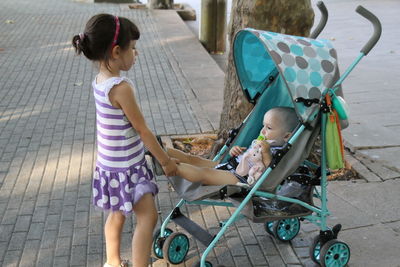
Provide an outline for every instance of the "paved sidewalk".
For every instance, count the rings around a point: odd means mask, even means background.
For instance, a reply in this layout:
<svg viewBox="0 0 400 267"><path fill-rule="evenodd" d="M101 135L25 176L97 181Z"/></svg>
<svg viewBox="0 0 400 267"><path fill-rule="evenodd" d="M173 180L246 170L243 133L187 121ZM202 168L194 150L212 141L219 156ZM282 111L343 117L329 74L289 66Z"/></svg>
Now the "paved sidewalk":
<svg viewBox="0 0 400 267"><path fill-rule="evenodd" d="M95 158L95 122L94 101L90 86L95 73L95 67L84 58L75 56L70 43L72 36L82 31L84 24L91 15L106 12L129 17L138 23L143 35L138 45L140 55L136 67L126 74L137 84L139 102L150 128L159 134L166 135L213 132L219 124L219 116L222 104L223 73L200 45L195 37L173 11L159 12L150 12L146 10L129 10L127 5L101 4L91 4L61 0L14 1L9 0L0 2L1 27L0 32L0 79L1 85L0 116L0 266L101 266L104 261L103 213L94 210L90 203L92 171ZM223 263L227 266L282 266L286 264L301 265L290 244L278 244L265 234L262 226L243 221L232 227L210 257L214 263ZM230 211L226 209L192 206L189 215L212 232L217 230L219 220L227 219ZM165 178L159 177L160 193L156 198L162 218L178 201L176 194L169 189ZM122 250L123 258L130 258L130 241L135 222L134 218L129 218L124 228ZM198 244L192 241L187 267L198 257ZM165 261L154 261L153 266L166 266Z"/></svg>
<svg viewBox="0 0 400 267"><path fill-rule="evenodd" d="M0 74L1 92L0 107L0 266L101 266L104 261L103 215L90 205L91 178L95 156L95 123L94 102L90 84L95 74L95 68L85 58L75 56L70 44L71 37L82 31L84 23L93 13L106 12L128 17L136 21L143 33L138 45L140 54L137 65L126 75L134 80L137 86L140 104L150 128L159 134L166 135L212 132L218 127L222 101L223 73L199 44L197 39L173 11L128 10L127 5L81 3L67 0L3 0L0 4ZM357 3L361 3L376 13L382 21L384 29L381 42L350 76L343 87L352 112L351 126L344 132L348 146L356 153L349 159L364 179L354 182L333 182L329 187L330 225L341 222L345 228L340 237L350 245L352 255L350 266L399 266L398 255L400 248L400 201L397 193L400 189L399 145L397 131L399 127L399 110L396 105L399 97L399 42L393 41L399 34L398 2L393 0L326 1L331 16L321 37L332 38L338 51L342 71L355 57L371 29L367 22L352 13ZM266 234L262 226L241 220L231 228L212 253L210 260L226 266L314 266L307 257L310 240L317 232L312 224L303 224L301 233L290 245L277 242ZM186 210L194 220L214 233L218 230L218 221L228 218L231 209L193 206ZM156 197L162 219L178 200L176 194L169 189L165 178L159 176L160 194ZM124 228L122 250L124 258L130 256L130 237L135 224L134 218L129 218ZM185 266L190 266L204 248L191 239L191 249ZM167 266L163 260L153 261L152 266Z"/></svg>

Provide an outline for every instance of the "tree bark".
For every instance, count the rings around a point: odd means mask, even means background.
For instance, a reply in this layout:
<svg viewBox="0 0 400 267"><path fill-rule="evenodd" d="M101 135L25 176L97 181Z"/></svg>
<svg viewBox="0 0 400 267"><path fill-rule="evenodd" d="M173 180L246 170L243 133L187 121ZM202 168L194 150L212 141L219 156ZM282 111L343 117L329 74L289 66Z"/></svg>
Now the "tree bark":
<svg viewBox="0 0 400 267"><path fill-rule="evenodd" d="M236 73L233 61L233 50L232 48L234 35L240 30L247 27L300 36L308 36L314 20L314 14L310 0L233 0L230 21L228 28L228 34L230 46L227 69L225 77L224 94L224 101L218 137L225 139L227 135L228 130L238 126L252 109L253 105L248 103L241 89Z"/></svg>

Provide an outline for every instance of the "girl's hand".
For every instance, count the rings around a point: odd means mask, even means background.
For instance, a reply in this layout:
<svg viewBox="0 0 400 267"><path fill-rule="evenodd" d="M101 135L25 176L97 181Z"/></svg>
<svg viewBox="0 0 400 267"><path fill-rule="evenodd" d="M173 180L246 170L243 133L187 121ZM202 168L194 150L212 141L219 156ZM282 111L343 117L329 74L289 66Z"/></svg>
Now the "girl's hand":
<svg viewBox="0 0 400 267"><path fill-rule="evenodd" d="M243 153L248 148L244 147L234 146L230 151L230 153L229 151L230 156L237 156Z"/></svg>
<svg viewBox="0 0 400 267"><path fill-rule="evenodd" d="M169 158L169 159L162 167L166 176L175 176L177 173L177 164L179 164L179 160L174 158Z"/></svg>

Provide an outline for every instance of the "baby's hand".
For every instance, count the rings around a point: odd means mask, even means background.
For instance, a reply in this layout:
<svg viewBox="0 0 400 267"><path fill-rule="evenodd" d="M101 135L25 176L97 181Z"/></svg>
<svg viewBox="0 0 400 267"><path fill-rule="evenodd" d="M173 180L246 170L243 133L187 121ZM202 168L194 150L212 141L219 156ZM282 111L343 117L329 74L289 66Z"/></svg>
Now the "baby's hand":
<svg viewBox="0 0 400 267"><path fill-rule="evenodd" d="M163 169L166 176L175 176L177 172L177 164L179 164L179 160L178 160L174 158L170 158L170 159L167 163L167 164L162 166Z"/></svg>
<svg viewBox="0 0 400 267"><path fill-rule="evenodd" d="M267 142L267 140L263 140L265 141L260 141L260 144L263 150L268 151L270 148L270 144L271 143Z"/></svg>
<svg viewBox="0 0 400 267"><path fill-rule="evenodd" d="M237 156L243 153L247 148L245 147L234 146L230 151L230 153L229 151L230 156Z"/></svg>
<svg viewBox="0 0 400 267"><path fill-rule="evenodd" d="M265 140L254 140L253 147L254 145L260 147L261 147L262 151L269 151L270 147L270 144Z"/></svg>

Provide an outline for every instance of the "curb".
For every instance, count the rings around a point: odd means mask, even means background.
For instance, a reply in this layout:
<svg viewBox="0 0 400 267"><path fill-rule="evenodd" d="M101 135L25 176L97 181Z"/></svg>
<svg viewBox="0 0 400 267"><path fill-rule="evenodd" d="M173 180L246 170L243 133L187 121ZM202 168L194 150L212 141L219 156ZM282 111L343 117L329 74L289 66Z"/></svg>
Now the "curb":
<svg viewBox="0 0 400 267"><path fill-rule="evenodd" d="M346 151L345 156L345 165L348 169L352 170L357 173L360 178L365 180L368 182L382 182L382 179L366 166L359 160L355 157L353 155L351 152Z"/></svg>

